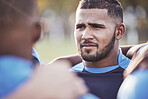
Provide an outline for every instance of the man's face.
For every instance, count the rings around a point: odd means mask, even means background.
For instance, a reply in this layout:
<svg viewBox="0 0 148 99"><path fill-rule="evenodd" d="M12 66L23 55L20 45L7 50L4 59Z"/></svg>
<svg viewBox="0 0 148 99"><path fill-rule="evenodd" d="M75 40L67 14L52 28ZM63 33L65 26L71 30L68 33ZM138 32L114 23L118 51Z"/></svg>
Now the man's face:
<svg viewBox="0 0 148 99"><path fill-rule="evenodd" d="M84 60L90 62L94 62L102 59L106 57L114 47L115 37L115 30L116 25L115 24L115 20L109 16L108 17L107 10L105 9L78 9L76 15L76 19L75 34L75 38L76 40L79 53Z"/></svg>

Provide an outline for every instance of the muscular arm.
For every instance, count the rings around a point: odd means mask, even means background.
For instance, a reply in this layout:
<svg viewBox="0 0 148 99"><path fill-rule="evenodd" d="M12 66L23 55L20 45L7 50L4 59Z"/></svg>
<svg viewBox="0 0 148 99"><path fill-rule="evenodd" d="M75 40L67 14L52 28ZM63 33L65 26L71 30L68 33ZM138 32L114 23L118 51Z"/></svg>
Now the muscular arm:
<svg viewBox="0 0 148 99"><path fill-rule="evenodd" d="M134 57L133 55L132 61L127 68L124 73L124 77L128 76L130 74L136 70L140 68L143 69L148 69L148 65L147 67L148 61L148 45L146 44L143 45L145 46L140 46L140 49L139 46L136 46L135 49L133 48L133 52L135 50Z"/></svg>
<svg viewBox="0 0 148 99"><path fill-rule="evenodd" d="M60 57L56 59L53 61L51 62L55 62L61 60L65 60L70 62L72 66L73 66L81 62L82 62L82 61L79 55L77 53L76 55L72 55L63 57ZM122 46L121 48L124 55L126 55L128 51L132 46Z"/></svg>
<svg viewBox="0 0 148 99"><path fill-rule="evenodd" d="M144 43L142 44L136 45L130 48L126 54L127 57L131 59L135 53L137 53L139 49L143 46L147 45L148 43ZM135 57L135 56L134 55L134 57Z"/></svg>
<svg viewBox="0 0 148 99"><path fill-rule="evenodd" d="M129 49L133 47L133 45L128 45L124 46L120 46L121 50L122 48L122 53L127 57L131 59L131 56L127 55L127 54L129 50Z"/></svg>
<svg viewBox="0 0 148 99"><path fill-rule="evenodd" d="M62 57L59 57L52 61L51 63L56 62L62 60L63 61L67 61L71 63L71 66L73 66L81 62L82 62L82 61L79 55L77 54L75 55L66 56Z"/></svg>
<svg viewBox="0 0 148 99"><path fill-rule="evenodd" d="M122 49L122 53L127 57L131 59L134 54L134 53L138 51L138 48L139 50L141 46L148 44L148 43L142 43L144 44L134 45L136 46L131 45L121 46L120 48ZM77 54L75 55L68 56L62 57L60 57L54 60L53 62L61 60L65 60L70 62L72 65L73 66L81 62L82 62L82 61L79 55Z"/></svg>

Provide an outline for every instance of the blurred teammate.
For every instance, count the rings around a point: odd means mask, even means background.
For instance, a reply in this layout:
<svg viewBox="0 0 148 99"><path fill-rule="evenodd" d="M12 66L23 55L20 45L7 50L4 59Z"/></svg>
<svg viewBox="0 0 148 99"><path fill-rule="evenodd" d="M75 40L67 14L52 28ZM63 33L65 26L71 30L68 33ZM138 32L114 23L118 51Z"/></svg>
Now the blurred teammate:
<svg viewBox="0 0 148 99"><path fill-rule="evenodd" d="M32 47L35 42L39 39L41 30L38 14L36 0L0 0L0 79L0 98L2 99L6 98L15 99L43 99L47 98L52 99L74 99L82 95L87 91L85 85L84 87L83 81L74 74L69 72L68 69L69 64L66 62L60 62L46 66L43 66L35 68L32 62ZM61 65L61 67L58 66Z"/></svg>
<svg viewBox="0 0 148 99"><path fill-rule="evenodd" d="M143 46L140 50L141 51L136 52L135 55L134 59L132 60L127 69L124 73L125 77L126 77L120 88L120 89L118 93L118 99L147 99L148 97L147 90L148 92L148 83L147 85L148 81L148 45Z"/></svg>

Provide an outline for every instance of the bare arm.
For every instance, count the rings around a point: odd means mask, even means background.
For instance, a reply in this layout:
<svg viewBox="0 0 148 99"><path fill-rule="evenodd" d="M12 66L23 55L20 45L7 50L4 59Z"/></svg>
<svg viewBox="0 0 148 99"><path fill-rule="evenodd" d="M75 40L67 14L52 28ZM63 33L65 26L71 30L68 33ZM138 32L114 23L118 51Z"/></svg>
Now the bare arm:
<svg viewBox="0 0 148 99"><path fill-rule="evenodd" d="M122 49L122 53L127 57L131 59L135 52L137 52L138 49L142 46L148 44L146 43L142 43L144 44L135 45L131 45L121 46L120 48ZM69 61L71 64L73 66L81 62L82 62L82 61L79 55L77 54L78 55L74 55L62 57L60 57L51 62L55 62L61 60Z"/></svg>
<svg viewBox="0 0 148 99"><path fill-rule="evenodd" d="M69 61L71 64L73 66L81 62L82 62L82 60L78 54L74 55L73 55L62 57L57 58L50 63L55 62L61 60ZM124 55L126 55L126 54L128 51L132 46L122 46L121 48Z"/></svg>
<svg viewBox="0 0 148 99"><path fill-rule="evenodd" d="M124 77L126 77L130 74L136 70L140 68L141 69L148 69L148 64L147 66L148 62L148 45L145 45L142 49L141 48L139 52L138 50L139 48L135 51L134 56L132 59L132 61L124 72ZM138 55L137 53L138 51Z"/></svg>
<svg viewBox="0 0 148 99"><path fill-rule="evenodd" d="M131 59L133 57L135 53L137 53L139 49L143 46L148 44L148 43L142 43L144 44L135 45L129 49L127 53L126 54L127 57Z"/></svg>
<svg viewBox="0 0 148 99"><path fill-rule="evenodd" d="M56 62L62 60L63 61L67 61L71 63L71 66L73 66L81 62L82 62L82 60L78 54L74 55L67 56L61 57L59 57L52 61L51 63Z"/></svg>
<svg viewBox="0 0 148 99"><path fill-rule="evenodd" d="M123 46L120 46L121 50L122 48L122 53L127 57L131 59L131 56L128 56L127 53L129 50L129 49L133 47L132 45L127 45Z"/></svg>

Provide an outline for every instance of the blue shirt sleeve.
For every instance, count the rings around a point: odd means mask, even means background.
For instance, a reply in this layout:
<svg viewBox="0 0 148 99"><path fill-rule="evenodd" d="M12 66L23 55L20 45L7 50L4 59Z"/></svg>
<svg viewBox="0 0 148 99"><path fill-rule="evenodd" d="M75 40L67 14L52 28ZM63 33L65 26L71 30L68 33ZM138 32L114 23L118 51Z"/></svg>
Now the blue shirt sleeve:
<svg viewBox="0 0 148 99"><path fill-rule="evenodd" d="M0 79L1 77L0 82L0 99L5 96L9 94L18 88L18 87L29 79L33 72L33 66L32 62L29 61L18 57L12 56L1 56L0 59Z"/></svg>
<svg viewBox="0 0 148 99"><path fill-rule="evenodd" d="M90 93L89 93L77 99L101 99L96 96Z"/></svg>
<svg viewBox="0 0 148 99"><path fill-rule="evenodd" d="M148 69L146 70L139 70L141 69L138 70L134 72L126 78L121 87L118 93L118 99L148 99Z"/></svg>
<svg viewBox="0 0 148 99"><path fill-rule="evenodd" d="M33 48L32 51L33 61L32 59L33 64L40 63L38 64L43 65L44 64L36 50Z"/></svg>

